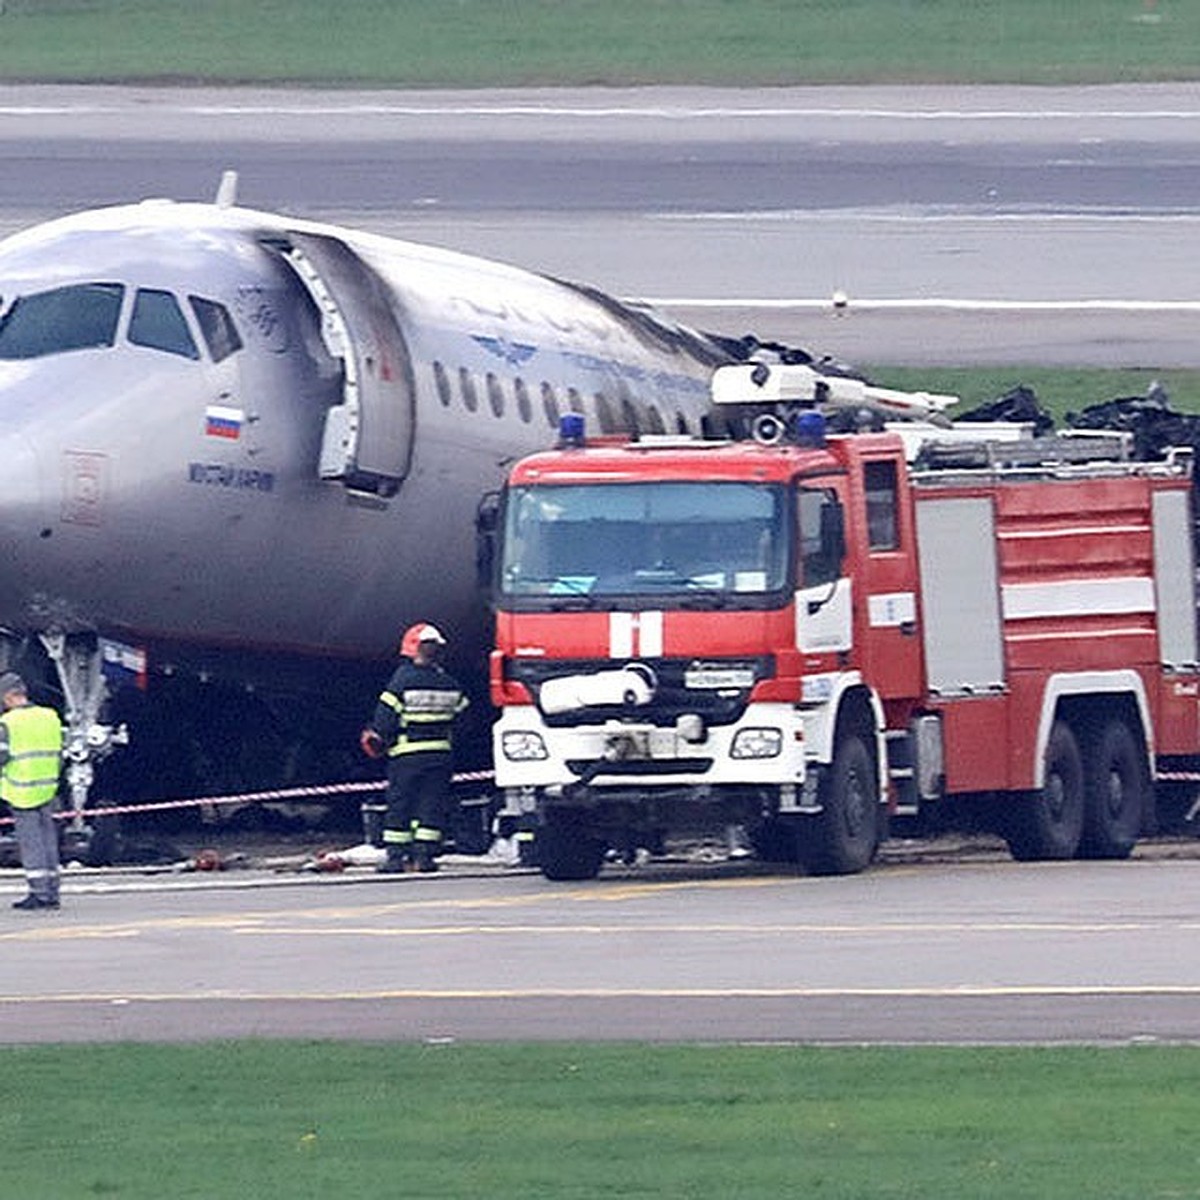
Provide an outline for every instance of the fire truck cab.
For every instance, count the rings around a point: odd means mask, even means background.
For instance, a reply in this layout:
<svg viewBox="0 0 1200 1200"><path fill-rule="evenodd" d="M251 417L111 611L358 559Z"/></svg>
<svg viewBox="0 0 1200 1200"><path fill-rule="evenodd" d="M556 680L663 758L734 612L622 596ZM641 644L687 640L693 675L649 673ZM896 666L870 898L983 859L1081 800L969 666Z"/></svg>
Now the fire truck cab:
<svg viewBox="0 0 1200 1200"><path fill-rule="evenodd" d="M491 664L496 779L508 815L535 833L536 859L548 879L591 878L609 850L655 849L668 835L743 825L760 855L822 874L856 873L872 862L890 817L929 815L954 799L991 813L1017 859L1127 856L1151 814L1155 776L1192 763L1200 744L1190 459L1134 464L1110 442L1033 438L1026 429L955 429L939 414L954 398L890 392L796 367L749 363L717 370L713 398L754 430L747 440L655 436L632 441L588 441L578 423L566 425L559 448L518 461L510 471L495 525L493 591L497 634ZM870 410L882 432L829 433L827 413Z"/></svg>

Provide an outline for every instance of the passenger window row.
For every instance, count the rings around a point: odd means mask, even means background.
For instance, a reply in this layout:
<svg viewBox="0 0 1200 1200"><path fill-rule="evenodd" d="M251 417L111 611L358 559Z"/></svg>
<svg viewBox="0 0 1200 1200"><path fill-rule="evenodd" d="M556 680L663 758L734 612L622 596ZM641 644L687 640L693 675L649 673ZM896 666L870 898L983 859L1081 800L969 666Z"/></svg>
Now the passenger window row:
<svg viewBox="0 0 1200 1200"><path fill-rule="evenodd" d="M552 383L541 381L538 391L542 415L550 428L557 429L562 412L573 412L592 417L601 434L668 433L666 420L657 405L635 399L624 384L618 385L618 396L597 392L587 401L576 388L568 387L563 395ZM507 383L494 372L486 372L481 382L470 369L461 366L453 373L439 360L432 366L435 390L443 407L450 408L457 402L469 413L479 412L484 401L494 418L502 418L509 409L510 400L519 419L527 425L534 420L535 408L529 385L522 377L515 377ZM675 412L670 432L687 435L692 432L688 419L682 412Z"/></svg>

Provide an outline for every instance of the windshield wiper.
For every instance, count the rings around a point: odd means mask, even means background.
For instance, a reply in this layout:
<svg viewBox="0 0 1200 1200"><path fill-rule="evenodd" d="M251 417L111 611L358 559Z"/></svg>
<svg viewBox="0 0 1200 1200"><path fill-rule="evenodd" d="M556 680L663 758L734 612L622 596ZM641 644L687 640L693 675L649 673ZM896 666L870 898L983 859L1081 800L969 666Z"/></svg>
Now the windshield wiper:
<svg viewBox="0 0 1200 1200"><path fill-rule="evenodd" d="M723 609L730 605L730 596L727 592L710 590L703 592L692 593L678 600L678 607L682 609L695 610Z"/></svg>
<svg viewBox="0 0 1200 1200"><path fill-rule="evenodd" d="M532 596L545 597L574 596L587 597L591 595L593 580L585 581L579 577L567 576L533 576L521 575L508 580L504 591L513 596ZM533 585L539 585L547 590L529 591L520 590Z"/></svg>

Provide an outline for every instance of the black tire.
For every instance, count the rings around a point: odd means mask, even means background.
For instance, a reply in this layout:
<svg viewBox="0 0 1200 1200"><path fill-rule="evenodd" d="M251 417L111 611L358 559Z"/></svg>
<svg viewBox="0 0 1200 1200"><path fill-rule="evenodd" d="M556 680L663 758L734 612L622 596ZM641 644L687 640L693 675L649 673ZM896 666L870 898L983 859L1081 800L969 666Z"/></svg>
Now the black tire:
<svg viewBox="0 0 1200 1200"><path fill-rule="evenodd" d="M1136 737L1124 720L1114 719L1106 724L1086 745L1084 764L1084 827L1079 853L1081 857L1095 859L1123 859L1130 855L1141 831L1147 790L1147 783L1143 757Z"/></svg>
<svg viewBox="0 0 1200 1200"><path fill-rule="evenodd" d="M1044 755L1044 785L1039 791L1014 799L1006 833L1011 856L1018 861L1064 860L1075 856L1081 843L1084 820L1084 791L1082 759L1076 737L1069 726L1057 720L1051 728Z"/></svg>
<svg viewBox="0 0 1200 1200"><path fill-rule="evenodd" d="M546 879L553 881L579 881L595 878L603 864L606 846L603 841L585 833L569 820L551 817L537 832L535 838L536 861Z"/></svg>
<svg viewBox="0 0 1200 1200"><path fill-rule="evenodd" d="M881 828L878 782L874 758L858 733L846 733L839 738L831 766L818 791L823 810L801 831L801 860L809 873L816 875L841 875L861 872L872 862L878 849Z"/></svg>

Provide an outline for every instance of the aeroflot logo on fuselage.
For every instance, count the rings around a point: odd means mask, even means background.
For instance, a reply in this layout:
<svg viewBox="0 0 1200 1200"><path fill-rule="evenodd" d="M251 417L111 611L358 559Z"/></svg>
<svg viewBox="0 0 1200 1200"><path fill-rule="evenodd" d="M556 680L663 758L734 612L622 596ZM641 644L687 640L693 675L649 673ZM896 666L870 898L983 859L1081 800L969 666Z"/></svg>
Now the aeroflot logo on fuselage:
<svg viewBox="0 0 1200 1200"><path fill-rule="evenodd" d="M473 340L491 353L513 366L519 366L531 359L537 352L537 346L528 344L512 342L503 337L480 335L472 335Z"/></svg>

